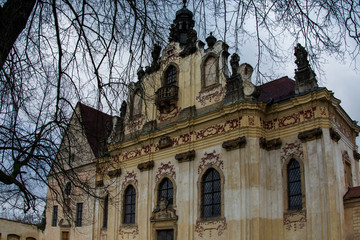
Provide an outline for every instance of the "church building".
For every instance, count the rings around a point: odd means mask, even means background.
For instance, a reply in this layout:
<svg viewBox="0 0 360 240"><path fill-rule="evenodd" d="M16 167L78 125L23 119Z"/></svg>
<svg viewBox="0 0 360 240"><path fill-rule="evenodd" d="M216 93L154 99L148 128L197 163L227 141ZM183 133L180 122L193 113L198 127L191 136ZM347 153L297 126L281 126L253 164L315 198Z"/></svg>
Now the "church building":
<svg viewBox="0 0 360 240"><path fill-rule="evenodd" d="M177 13L170 30L169 44L163 49L155 44L150 67L138 69L137 80L129 85L128 100L122 104L120 116L111 116L79 103L71 120L79 127L77 139L82 143L72 143L71 138L64 142L54 163L63 157L70 157L77 167L72 171L94 188L94 196L77 189L76 183L67 182L64 174L64 199L68 204L60 204L49 188L47 204L47 224L43 239L75 239L118 240L122 239L153 240L229 240L242 239L263 240L267 239L318 240L360 239L360 192L359 155L355 140L360 130L356 122L349 117L331 91L318 85L316 76L309 63L306 49L298 43L294 50L296 67L294 80L285 77L257 86L252 83L253 66L241 62L237 53L228 53L228 45L211 34L204 43L198 39L194 26L193 13L184 6ZM58 183L53 181L50 173L48 183L56 188Z"/></svg>

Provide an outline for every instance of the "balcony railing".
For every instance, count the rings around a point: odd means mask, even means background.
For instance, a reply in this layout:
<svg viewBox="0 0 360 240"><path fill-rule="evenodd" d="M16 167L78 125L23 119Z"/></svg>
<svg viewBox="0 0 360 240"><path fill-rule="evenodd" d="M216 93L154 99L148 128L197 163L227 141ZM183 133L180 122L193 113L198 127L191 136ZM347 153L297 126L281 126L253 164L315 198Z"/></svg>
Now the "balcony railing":
<svg viewBox="0 0 360 240"><path fill-rule="evenodd" d="M178 99L178 87L174 85L169 85L171 86L166 86L159 88L156 92L156 99L155 103L158 108L160 112L170 112L176 105L176 103Z"/></svg>

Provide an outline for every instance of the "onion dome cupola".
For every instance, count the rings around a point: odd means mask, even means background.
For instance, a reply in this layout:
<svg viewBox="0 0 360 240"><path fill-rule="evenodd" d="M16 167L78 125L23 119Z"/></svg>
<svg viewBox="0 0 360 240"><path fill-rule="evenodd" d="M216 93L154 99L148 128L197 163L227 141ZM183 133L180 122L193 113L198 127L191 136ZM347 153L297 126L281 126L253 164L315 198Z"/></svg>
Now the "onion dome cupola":
<svg viewBox="0 0 360 240"><path fill-rule="evenodd" d="M183 8L177 11L176 13L176 17L172 25L171 24L169 40L170 42L174 41L180 43L180 45L186 45L191 42L193 41L192 36L194 31L193 28L195 23L193 19L193 14L190 10L186 8L186 0L183 0Z"/></svg>

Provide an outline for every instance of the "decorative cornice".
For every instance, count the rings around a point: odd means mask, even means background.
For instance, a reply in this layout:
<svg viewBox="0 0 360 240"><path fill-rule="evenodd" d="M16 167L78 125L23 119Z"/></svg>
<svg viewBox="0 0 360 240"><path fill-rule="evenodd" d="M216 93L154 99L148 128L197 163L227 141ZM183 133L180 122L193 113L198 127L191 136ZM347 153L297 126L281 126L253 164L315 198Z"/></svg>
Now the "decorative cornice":
<svg viewBox="0 0 360 240"><path fill-rule="evenodd" d="M335 141L336 142L338 142L341 138L340 134L336 132L333 128L330 128L329 131L330 131L330 135L331 139Z"/></svg>
<svg viewBox="0 0 360 240"><path fill-rule="evenodd" d="M282 142L280 138L278 138L270 140L266 140L266 138L260 138L259 143L260 147L268 151L272 150L279 149L281 148Z"/></svg>
<svg viewBox="0 0 360 240"><path fill-rule="evenodd" d="M114 170L112 170L107 173L110 178L112 178L120 176L122 171L121 172L121 168Z"/></svg>
<svg viewBox="0 0 360 240"><path fill-rule="evenodd" d="M189 151L181 153L175 155L175 159L180 162L186 162L194 160L195 156L195 150L190 150L192 151Z"/></svg>
<svg viewBox="0 0 360 240"><path fill-rule="evenodd" d="M316 139L321 138L322 134L322 129L320 128L315 128L307 131L301 132L298 135L298 139L299 139L303 142L305 142Z"/></svg>
<svg viewBox="0 0 360 240"><path fill-rule="evenodd" d="M158 144L158 148L161 149L165 148L170 147L173 145L173 142L171 138L169 137L171 136L161 136L159 141Z"/></svg>
<svg viewBox="0 0 360 240"><path fill-rule="evenodd" d="M138 164L137 168L142 172L147 170L151 170L154 166L154 161L152 160L150 161Z"/></svg>
<svg viewBox="0 0 360 240"><path fill-rule="evenodd" d="M355 149L353 152L354 159L358 161L360 160L360 153L358 153Z"/></svg>
<svg viewBox="0 0 360 240"><path fill-rule="evenodd" d="M223 142L222 147L226 149L227 151L232 150L238 148L240 148L245 147L246 143L246 138L247 137L243 136L232 140L230 140Z"/></svg>

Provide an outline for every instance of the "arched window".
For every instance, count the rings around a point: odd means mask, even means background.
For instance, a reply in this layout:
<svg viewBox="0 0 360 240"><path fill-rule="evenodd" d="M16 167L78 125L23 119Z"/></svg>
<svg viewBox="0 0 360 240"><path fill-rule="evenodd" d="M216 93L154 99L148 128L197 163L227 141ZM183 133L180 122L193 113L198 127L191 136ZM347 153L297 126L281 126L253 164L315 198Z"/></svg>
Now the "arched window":
<svg viewBox="0 0 360 240"><path fill-rule="evenodd" d="M203 66L203 75L204 73L203 80L203 87L207 87L215 84L218 82L217 75L217 59L213 56L209 56L206 60Z"/></svg>
<svg viewBox="0 0 360 240"><path fill-rule="evenodd" d="M134 94L133 97L133 113L132 115L134 116L139 115L141 114L142 106L142 101L141 92L139 88Z"/></svg>
<svg viewBox="0 0 360 240"><path fill-rule="evenodd" d="M217 171L213 168L209 168L205 173L202 179L201 184L201 191L202 189L201 198L201 217L204 218L216 217L221 216L221 178L219 172Z"/></svg>
<svg viewBox="0 0 360 240"><path fill-rule="evenodd" d="M302 191L301 174L301 170L299 162L294 159L291 159L287 166L287 179L288 191L287 189L288 197L288 208L289 210L302 209Z"/></svg>
<svg viewBox="0 0 360 240"><path fill-rule="evenodd" d="M134 224L135 222L135 216L136 198L136 193L135 188L131 185L130 185L126 188L124 196L124 218L123 220L124 224Z"/></svg>
<svg viewBox="0 0 360 240"><path fill-rule="evenodd" d="M159 204L160 202L164 197L167 200L168 204L168 205L172 206L173 204L173 185L170 179L169 178L165 178L160 182L158 190L158 200Z"/></svg>
<svg viewBox="0 0 360 240"><path fill-rule="evenodd" d="M166 71L165 76L165 84L166 86L175 85L177 84L177 70L175 66L171 65L170 65Z"/></svg>

